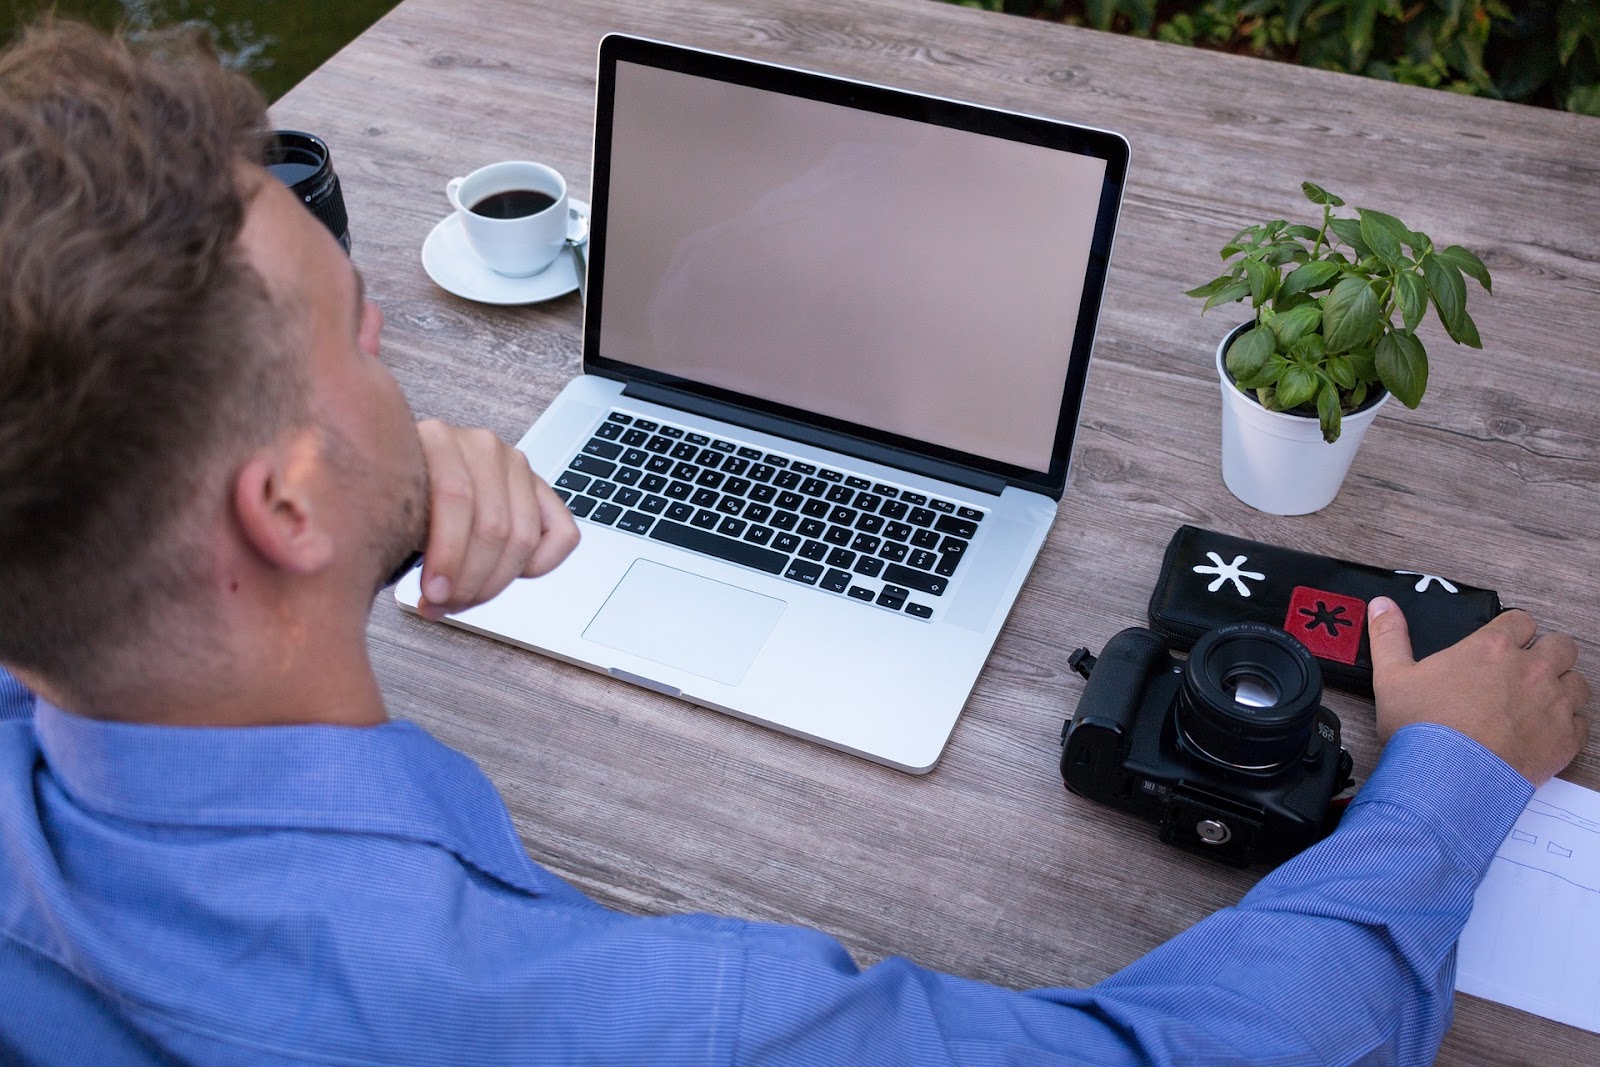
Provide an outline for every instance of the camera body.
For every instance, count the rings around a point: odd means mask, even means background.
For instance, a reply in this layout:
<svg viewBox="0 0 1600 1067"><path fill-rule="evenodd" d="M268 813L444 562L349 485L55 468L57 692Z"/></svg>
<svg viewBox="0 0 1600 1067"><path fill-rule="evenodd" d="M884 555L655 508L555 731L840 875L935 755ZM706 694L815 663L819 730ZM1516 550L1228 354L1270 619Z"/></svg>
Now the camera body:
<svg viewBox="0 0 1600 1067"><path fill-rule="evenodd" d="M1134 627L1113 636L1098 659L1079 648L1070 663L1089 680L1064 734L1061 773L1071 792L1157 822L1162 841L1238 865L1290 856L1325 836L1337 821L1330 813L1332 798L1349 785L1353 761L1342 747L1340 719L1320 704L1322 689L1319 667L1305 647L1280 628L1256 623L1234 623L1208 632L1194 646L1187 660L1178 659L1155 631Z"/></svg>

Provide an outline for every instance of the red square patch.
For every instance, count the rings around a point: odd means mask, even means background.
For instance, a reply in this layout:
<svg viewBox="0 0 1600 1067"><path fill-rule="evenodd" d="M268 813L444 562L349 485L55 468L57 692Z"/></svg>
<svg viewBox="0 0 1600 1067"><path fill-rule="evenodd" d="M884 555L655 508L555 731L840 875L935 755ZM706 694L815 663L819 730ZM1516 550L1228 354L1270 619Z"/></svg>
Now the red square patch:
<svg viewBox="0 0 1600 1067"><path fill-rule="evenodd" d="M1358 598L1297 585L1293 590L1283 628L1303 643L1315 656L1339 663L1355 664L1364 628L1366 602Z"/></svg>

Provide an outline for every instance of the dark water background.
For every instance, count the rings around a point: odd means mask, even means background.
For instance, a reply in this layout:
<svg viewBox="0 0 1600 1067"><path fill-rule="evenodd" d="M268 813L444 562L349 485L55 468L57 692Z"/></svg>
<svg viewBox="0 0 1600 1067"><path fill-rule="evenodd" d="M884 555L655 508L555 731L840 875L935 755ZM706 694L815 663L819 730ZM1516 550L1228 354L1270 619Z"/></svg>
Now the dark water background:
<svg viewBox="0 0 1600 1067"><path fill-rule="evenodd" d="M225 64L248 74L270 101L279 97L398 3L398 0L0 0L0 43L9 42L16 30L34 19L39 12L53 9L61 16L82 19L107 30L122 27L133 33L175 24L199 24L207 30Z"/></svg>

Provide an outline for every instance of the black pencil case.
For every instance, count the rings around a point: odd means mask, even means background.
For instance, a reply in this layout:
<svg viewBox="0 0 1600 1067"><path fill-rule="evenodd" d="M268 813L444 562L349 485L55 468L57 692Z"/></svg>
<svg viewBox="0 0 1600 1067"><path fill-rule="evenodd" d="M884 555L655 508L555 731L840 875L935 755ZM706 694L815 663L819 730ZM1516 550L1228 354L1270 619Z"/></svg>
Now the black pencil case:
<svg viewBox="0 0 1600 1067"><path fill-rule="evenodd" d="M1319 661L1326 685L1370 696L1372 664L1365 623L1367 602L1381 594L1393 598L1407 617L1414 654L1419 659L1454 644L1496 616L1502 609L1498 593L1440 576L1404 569L1391 569L1316 555L1185 525L1175 533L1166 550L1161 573L1149 603L1150 624L1176 648L1187 651L1205 632L1230 622L1251 621L1282 627L1305 645Z"/></svg>

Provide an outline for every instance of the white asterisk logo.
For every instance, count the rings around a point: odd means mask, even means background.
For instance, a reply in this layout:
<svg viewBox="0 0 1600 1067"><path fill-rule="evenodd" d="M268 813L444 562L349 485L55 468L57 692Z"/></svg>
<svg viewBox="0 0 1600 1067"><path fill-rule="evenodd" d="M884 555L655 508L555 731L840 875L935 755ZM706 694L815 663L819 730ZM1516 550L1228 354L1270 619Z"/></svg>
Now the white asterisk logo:
<svg viewBox="0 0 1600 1067"><path fill-rule="evenodd" d="M1448 593L1458 593L1458 588L1454 584L1442 577L1409 570L1396 570L1395 574L1416 576L1419 578L1414 587L1415 592L1424 592L1429 588L1430 584L1436 582Z"/></svg>
<svg viewBox="0 0 1600 1067"><path fill-rule="evenodd" d="M1243 555L1236 556L1231 563L1224 563L1220 556L1214 552L1205 553L1215 566L1196 565L1192 571L1201 574L1212 574L1217 576L1208 586L1208 592L1217 592L1225 582L1232 581L1236 590L1241 597L1251 597L1251 592L1243 579L1265 580L1264 573L1241 570L1242 565L1247 562L1247 557Z"/></svg>

